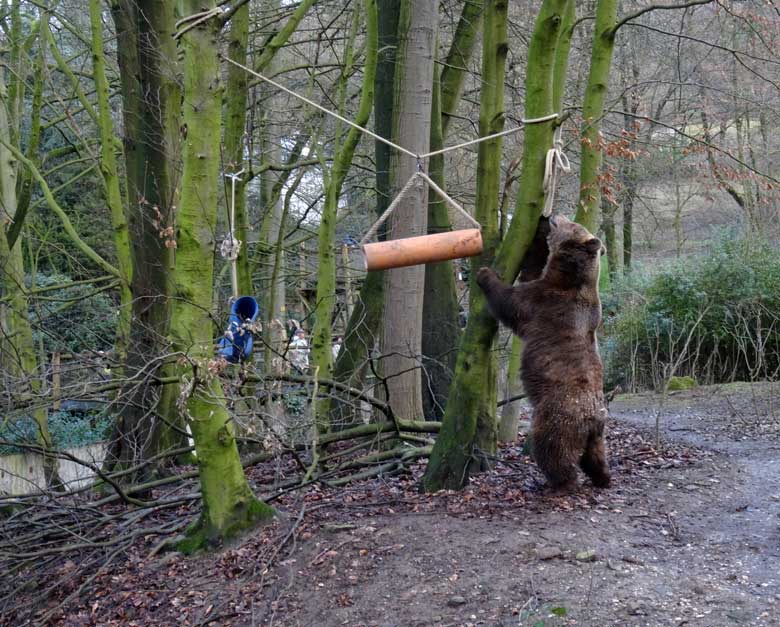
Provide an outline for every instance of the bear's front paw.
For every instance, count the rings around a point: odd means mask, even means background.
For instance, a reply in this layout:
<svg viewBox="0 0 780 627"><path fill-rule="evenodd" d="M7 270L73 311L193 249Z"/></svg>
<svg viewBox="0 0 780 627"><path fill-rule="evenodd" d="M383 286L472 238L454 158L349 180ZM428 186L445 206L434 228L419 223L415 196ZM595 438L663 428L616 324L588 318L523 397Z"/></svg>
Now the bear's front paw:
<svg viewBox="0 0 780 627"><path fill-rule="evenodd" d="M483 288L492 280L496 278L496 272L490 268L486 267L481 267L478 271L476 275L476 280L478 285Z"/></svg>

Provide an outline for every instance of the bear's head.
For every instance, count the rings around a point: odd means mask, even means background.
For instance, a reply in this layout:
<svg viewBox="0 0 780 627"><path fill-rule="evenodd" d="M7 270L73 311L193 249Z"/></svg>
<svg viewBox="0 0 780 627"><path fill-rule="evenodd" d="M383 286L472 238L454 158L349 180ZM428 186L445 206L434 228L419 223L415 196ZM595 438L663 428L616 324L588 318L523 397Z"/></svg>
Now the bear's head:
<svg viewBox="0 0 780 627"><path fill-rule="evenodd" d="M606 250L601 241L590 233L586 228L561 216L552 216L549 220L550 231L547 239L550 252L544 274L547 279L562 287L597 286L600 267L600 257Z"/></svg>

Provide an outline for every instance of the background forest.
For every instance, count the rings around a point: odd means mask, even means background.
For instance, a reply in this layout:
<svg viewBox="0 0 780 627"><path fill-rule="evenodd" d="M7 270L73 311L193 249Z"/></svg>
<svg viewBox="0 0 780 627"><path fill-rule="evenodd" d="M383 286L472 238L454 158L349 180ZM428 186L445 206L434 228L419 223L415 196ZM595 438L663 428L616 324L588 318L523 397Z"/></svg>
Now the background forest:
<svg viewBox="0 0 780 627"><path fill-rule="evenodd" d="M72 588L53 603L46 573L86 544L103 543L93 560L113 559L140 537L189 553L214 547L276 514L270 502L284 492L315 484L334 489L366 478L402 473L423 460L422 490L459 489L501 457L500 442L514 442L525 416L519 372L521 342L496 327L471 271L490 264L510 283L519 276L545 201L554 194L553 211L575 219L603 239L607 247L600 284L605 317L600 339L607 392L635 392L741 381L774 381L780 371L779 145L780 107L780 8L773 1L701 0L674 3L640 0L448 1L377 0L319 1L3 0L0 17L0 454L25 458L25 469L2 467L0 555L10 573L41 582L22 599L15 584L2 591L4 608L48 621L84 588L94 567L80 560ZM484 249L479 257L366 273L357 245L419 168L481 224ZM471 223L425 185L416 185L378 230L380 241L468 228ZM545 157L556 146L572 163L553 188L544 188ZM237 296L252 296L260 306L257 318L236 327L230 311ZM250 334L255 345L249 359L233 360L233 340L244 346ZM406 151L376 140L346 121L369 129Z"/></svg>

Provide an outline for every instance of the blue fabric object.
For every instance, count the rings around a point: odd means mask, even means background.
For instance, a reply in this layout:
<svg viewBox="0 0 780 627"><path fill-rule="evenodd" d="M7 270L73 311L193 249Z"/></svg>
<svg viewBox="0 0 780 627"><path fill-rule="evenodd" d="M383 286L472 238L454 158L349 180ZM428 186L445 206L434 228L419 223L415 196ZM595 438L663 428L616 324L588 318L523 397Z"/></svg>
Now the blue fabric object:
<svg viewBox="0 0 780 627"><path fill-rule="evenodd" d="M235 363L245 360L252 355L253 343L253 335L247 325L255 322L259 315L260 311L258 303L253 297L243 296L234 301L231 308L228 327L223 337L220 341L219 352L228 362Z"/></svg>

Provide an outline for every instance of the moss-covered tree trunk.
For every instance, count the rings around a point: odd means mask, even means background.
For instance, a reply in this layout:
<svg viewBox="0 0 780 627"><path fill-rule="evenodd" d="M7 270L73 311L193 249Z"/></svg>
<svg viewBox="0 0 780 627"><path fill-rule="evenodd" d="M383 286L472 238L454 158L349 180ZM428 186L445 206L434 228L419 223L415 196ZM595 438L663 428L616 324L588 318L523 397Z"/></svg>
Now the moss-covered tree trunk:
<svg viewBox="0 0 780 627"><path fill-rule="evenodd" d="M197 454L203 506L200 518L188 531L188 537L180 547L188 552L203 547L204 543L222 540L274 514L271 508L254 497L243 472L234 435L234 428L226 408L221 383L209 367L213 359L212 327L210 319L215 242L216 212L219 195L219 153L222 94L218 58L219 21L212 19L184 34L181 39L183 51L183 123L187 133L183 143L183 168L181 201L177 216L177 243L171 327L175 349L186 356L186 365L181 367L182 383L181 406L191 427ZM182 14L189 15L215 8L214 0L204 3L193 0L182 0Z"/></svg>
<svg viewBox="0 0 780 627"><path fill-rule="evenodd" d="M102 4L100 0L90 0L89 6L91 33L93 72L97 102L98 126L100 141L100 170L103 181L106 199L110 214L117 265L119 272L119 311L115 346L118 362L123 363L126 359L130 340L132 266L130 240L126 214L126 203L116 158L117 142L113 127L108 80L106 75L102 26Z"/></svg>
<svg viewBox="0 0 780 627"><path fill-rule="evenodd" d="M245 149L245 140L248 92L248 75L246 71L229 63L226 69L226 80L224 106L224 161L226 174L237 173L242 170L246 170ZM234 201L234 236L242 243L236 263L238 295L250 295L254 294L248 254L248 217L247 212L245 182L248 178L248 172L244 171L243 175L235 181L235 195L232 194L231 181L227 178L225 187L226 205L230 211L230 203ZM236 9L232 16L229 24L227 57L243 65L247 64L247 50L249 34L249 2Z"/></svg>
<svg viewBox="0 0 780 627"><path fill-rule="evenodd" d="M425 288L423 305L422 350L424 371L423 392L423 407L426 418L441 421L454 369L461 334L453 262L446 261L425 265ZM431 119L430 150L434 151L443 148L448 127L459 101L469 62L477 42L483 4L479 1L465 3L448 53L441 69L435 72ZM439 233L451 230L448 206L435 194L429 196L427 233ZM429 175L442 189L446 189L444 154L429 158Z"/></svg>
<svg viewBox="0 0 780 627"><path fill-rule="evenodd" d="M488 0L484 18L482 68L482 88L480 94L479 133L483 136L500 132L504 125L504 84L506 57L508 52L507 31L507 2L503 0L492 1ZM476 216L481 225L484 248L482 254L471 261L474 267L491 264L499 241L498 230L498 210L501 172L502 138L498 137L478 144ZM491 349L486 354L481 370L485 378L481 403L477 410L477 428L474 445L476 454L473 459L471 471L488 468L489 463L482 453L495 454L497 439L496 407L497 353ZM472 272L470 277L469 310L480 309L474 298L483 296L476 284L476 272Z"/></svg>
<svg viewBox="0 0 780 627"><path fill-rule="evenodd" d="M26 53L20 45L22 36L19 2L11 4L12 15L11 30L8 34L13 51L8 64L11 71L0 69L0 177L0 288L0 361L13 379L6 381L15 393L29 393L37 398L43 393L43 373L39 368L29 317L21 236L12 241L9 237L10 226L18 219L20 225L26 209L21 212L17 194L20 181L30 174L20 174L19 162L9 147L20 140L22 124L21 113L22 107L15 99L23 98L24 85L28 79L32 81L34 100L39 99L44 78L41 65L36 66L37 74L29 75L21 55ZM43 451L44 475L47 487L59 488L61 483L57 473L57 460L46 453L53 447L48 425L48 415L44 399L40 398L32 412L37 428L36 441ZM27 154L36 159L37 146L36 129L40 129L40 102L33 109L31 124L33 149ZM48 23L48 12L40 17ZM44 47L43 39L39 37L39 46ZM12 89L6 88L6 81L10 82Z"/></svg>
<svg viewBox="0 0 780 627"><path fill-rule="evenodd" d="M126 207L132 252L133 270L131 287L133 298L126 372L134 383L119 396L119 411L107 457L107 468L135 466L159 452L186 445L183 424L174 405L179 391L176 385L152 386L151 376L170 377L176 369L165 356L170 350L169 328L171 283L175 237L173 230L175 208L178 202L181 114L180 68L176 58L176 44L173 37L175 18L173 4L147 0L112 0L111 7L117 35L117 53L122 101L124 170L126 183ZM125 477L128 482L143 481L152 469L146 468Z"/></svg>
<svg viewBox="0 0 780 627"><path fill-rule="evenodd" d="M455 375L440 432L422 481L423 490L433 491L445 488L460 488L467 482L475 455L475 446L495 429L495 383L488 385L487 380L491 367L490 354L497 331L496 321L489 312L479 289L473 285L470 296L470 315L458 355ZM512 283L520 270L522 260L533 239L544 199L543 184L545 154L552 142L553 122L526 126L525 132L522 171L519 183L519 192L513 218L506 236L497 252L494 264L505 281ZM557 46L564 13L570 0L545 0L541 6L530 42L526 78L525 118L539 117L553 113L553 80ZM489 24L486 10L484 32L492 32L492 17Z"/></svg>
<svg viewBox="0 0 780 627"><path fill-rule="evenodd" d="M506 382L504 389L505 399L509 399L519 395L522 389L522 384L520 378L520 371L522 351L522 343L518 336L513 335L511 341L510 355L507 367ZM518 433L519 413L519 401L511 401L504 404L501 411L498 428L498 442L513 442L516 438Z"/></svg>
<svg viewBox="0 0 780 627"><path fill-rule="evenodd" d="M326 193L318 236L318 256L315 324L312 336L312 363L319 376L330 378L332 369L331 327L336 300L336 264L335 231L338 203L344 181L362 133L351 126L341 146L337 141L337 148L332 167L325 177ZM354 122L362 127L368 123L373 103L377 48L377 13L375 0L365 0L366 53L360 102ZM340 107L344 116L347 81L352 69L354 39L357 33L358 15L356 11L340 83ZM317 429L325 432L329 427L330 404L327 399L321 399L317 404Z"/></svg>
<svg viewBox="0 0 780 627"><path fill-rule="evenodd" d="M375 347L384 304L384 283L382 272L369 272L365 278L345 331L343 343L334 368L333 379L360 389L365 379L370 357ZM377 0L377 13L378 44L374 107L374 131L382 137L390 137L392 130L392 120L397 31L401 0ZM375 146L376 180L376 211L378 217L385 211L390 201L390 149L386 144L376 141ZM348 425L356 421L355 405L351 401L341 402L337 400L331 404L331 425ZM385 228L380 228L378 238L384 239Z"/></svg>
<svg viewBox="0 0 780 627"><path fill-rule="evenodd" d="M562 112L570 54L571 41L576 18L576 2L568 2L564 8L553 68L553 82L552 89L553 111ZM522 343L517 336L513 334L511 343L510 356L507 369L505 388L506 398L511 398L520 394L522 390L520 375L522 356ZM519 401L505 403L502 409L498 429L498 439L502 442L510 442L516 440L519 418ZM537 261L533 267L523 266L520 281L531 281L540 277L543 266ZM540 242L540 238L546 238L546 233L537 230L534 246L540 245L546 248L546 242Z"/></svg>
<svg viewBox="0 0 780 627"><path fill-rule="evenodd" d="M381 367L390 403L396 416L406 420L416 420L422 416L422 381L420 363L425 270L423 266L412 266L385 271L385 298L381 338ZM435 44L438 18L438 4L432 0L403 0L400 9L395 84L392 141L417 154L424 154L429 148ZM413 188L388 219L388 237L395 239L423 235L427 229L427 209L428 187L422 184ZM391 158L392 188L398 193L418 168L418 160L406 154L394 152Z"/></svg>
<svg viewBox="0 0 780 627"><path fill-rule="evenodd" d="M601 120L603 116L614 49L617 18L617 0L598 0L597 5L589 74L583 104L583 127L581 135L582 148L581 153L579 199L575 220L593 233L597 232L600 225L601 181L600 177L602 160L601 133Z"/></svg>

